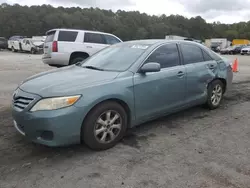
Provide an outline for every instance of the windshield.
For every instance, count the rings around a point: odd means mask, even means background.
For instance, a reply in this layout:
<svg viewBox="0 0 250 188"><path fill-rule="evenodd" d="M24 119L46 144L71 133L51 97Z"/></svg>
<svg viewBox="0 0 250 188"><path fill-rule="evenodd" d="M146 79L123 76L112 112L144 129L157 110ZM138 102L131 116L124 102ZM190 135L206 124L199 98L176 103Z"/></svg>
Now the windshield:
<svg viewBox="0 0 250 188"><path fill-rule="evenodd" d="M148 47L147 45L141 45L129 44L131 43L125 44L123 42L122 46L121 44L111 46L103 50L91 57L81 63L81 66L87 68L93 67L100 70L113 71L117 71L121 72L126 70L143 54Z"/></svg>

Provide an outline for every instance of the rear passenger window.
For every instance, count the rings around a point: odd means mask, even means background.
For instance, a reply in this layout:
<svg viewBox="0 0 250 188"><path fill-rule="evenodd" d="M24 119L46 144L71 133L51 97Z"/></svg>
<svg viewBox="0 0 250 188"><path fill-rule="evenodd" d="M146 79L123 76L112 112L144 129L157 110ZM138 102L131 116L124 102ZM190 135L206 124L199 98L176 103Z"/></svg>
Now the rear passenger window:
<svg viewBox="0 0 250 188"><path fill-rule="evenodd" d="M85 33L84 40L84 42L91 43L105 44L106 42L105 43L104 38L101 34L95 33Z"/></svg>
<svg viewBox="0 0 250 188"><path fill-rule="evenodd" d="M208 52L206 52L203 50L202 50L204 58L205 61L209 61L214 60L210 57L211 56L206 53Z"/></svg>
<svg viewBox="0 0 250 188"><path fill-rule="evenodd" d="M168 44L161 46L152 53L148 58L145 63L154 62L156 62L160 64L162 69L163 68L172 67L180 65L179 53L176 44Z"/></svg>
<svg viewBox="0 0 250 188"><path fill-rule="evenodd" d="M191 44L181 44L182 53L183 55L185 65L186 64L190 64L194 63L203 62L204 60L203 56L202 51L199 47Z"/></svg>
<svg viewBox="0 0 250 188"><path fill-rule="evenodd" d="M107 45L108 44L112 45L113 44L120 43L121 41L114 37L110 35L104 35Z"/></svg>
<svg viewBox="0 0 250 188"><path fill-rule="evenodd" d="M61 31L59 32L58 41L71 42L75 42L76 38L78 34L78 32L68 31Z"/></svg>

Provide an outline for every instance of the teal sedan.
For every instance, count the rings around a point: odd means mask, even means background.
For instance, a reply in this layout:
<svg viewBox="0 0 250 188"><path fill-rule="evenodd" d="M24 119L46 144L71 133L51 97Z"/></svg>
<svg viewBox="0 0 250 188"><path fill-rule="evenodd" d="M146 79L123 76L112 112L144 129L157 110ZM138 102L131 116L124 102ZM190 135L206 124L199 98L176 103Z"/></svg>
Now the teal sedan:
<svg viewBox="0 0 250 188"><path fill-rule="evenodd" d="M219 107L225 92L231 87L233 75L230 63L203 45L191 41L145 40L139 40L120 43L104 49L78 64L34 75L20 84L13 94L12 110L15 128L21 134L33 142L53 147L80 143L84 143L93 150L104 150L115 146L123 137L127 129L143 123L193 106L205 104L210 109L215 109Z"/></svg>

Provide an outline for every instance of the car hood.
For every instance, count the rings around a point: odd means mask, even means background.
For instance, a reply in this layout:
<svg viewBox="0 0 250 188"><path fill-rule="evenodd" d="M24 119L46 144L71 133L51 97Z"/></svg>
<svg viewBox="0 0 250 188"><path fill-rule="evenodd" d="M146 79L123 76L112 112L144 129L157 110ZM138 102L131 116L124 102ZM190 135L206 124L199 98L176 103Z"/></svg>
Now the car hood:
<svg viewBox="0 0 250 188"><path fill-rule="evenodd" d="M100 71L88 69L73 65L73 66L56 69L38 74L28 78L18 87L27 92L37 94L43 97L50 97L55 96L76 94L80 94L79 92L83 89L91 86L98 83L98 84L106 82L115 79L119 74L119 72Z"/></svg>
<svg viewBox="0 0 250 188"><path fill-rule="evenodd" d="M34 46L40 46L44 44L44 42L33 42Z"/></svg>

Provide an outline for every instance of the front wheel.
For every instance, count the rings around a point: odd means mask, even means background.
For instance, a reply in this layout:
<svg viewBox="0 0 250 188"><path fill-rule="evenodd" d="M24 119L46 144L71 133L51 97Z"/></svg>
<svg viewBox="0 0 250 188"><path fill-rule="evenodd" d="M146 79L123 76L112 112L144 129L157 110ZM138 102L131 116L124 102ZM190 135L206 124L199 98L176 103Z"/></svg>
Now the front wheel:
<svg viewBox="0 0 250 188"><path fill-rule="evenodd" d="M16 52L15 48L12 46L11 50L13 51L11 52Z"/></svg>
<svg viewBox="0 0 250 188"><path fill-rule="evenodd" d="M36 51L33 47L31 50L31 54L35 54L36 52Z"/></svg>
<svg viewBox="0 0 250 188"><path fill-rule="evenodd" d="M211 82L208 87L208 96L206 106L207 104L208 108L212 110L218 108L220 106L223 96L224 90L223 92L224 88L224 87L223 83L219 80L214 80L216 81Z"/></svg>
<svg viewBox="0 0 250 188"><path fill-rule="evenodd" d="M82 129L82 139L86 145L90 148L94 150L105 150L111 148L117 144L121 140L125 133L127 128L127 114L123 107L117 103L112 101L108 101L110 102L105 102L100 104L91 111L86 118L83 124Z"/></svg>

